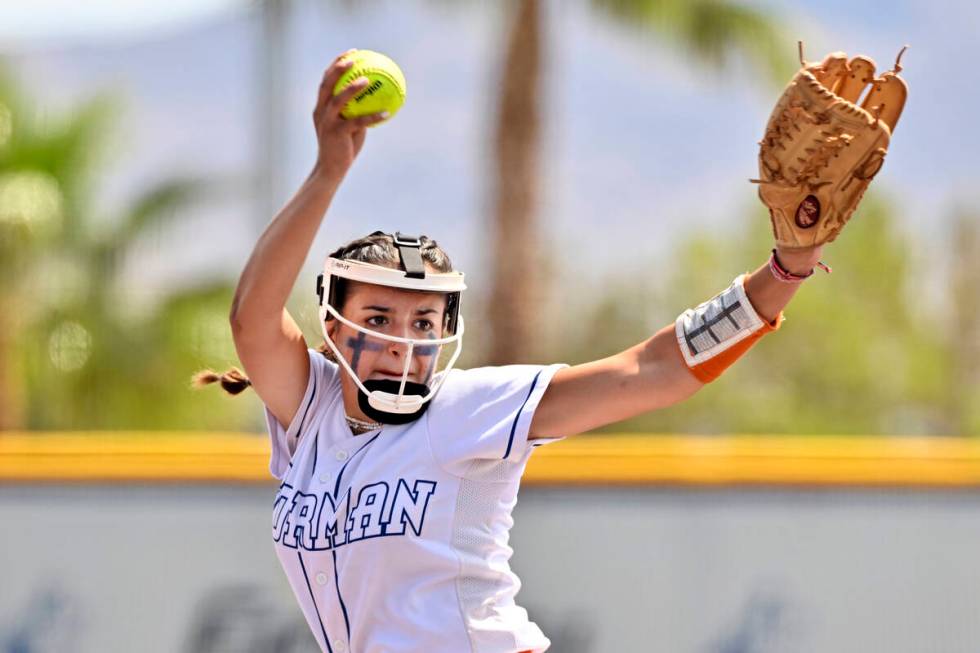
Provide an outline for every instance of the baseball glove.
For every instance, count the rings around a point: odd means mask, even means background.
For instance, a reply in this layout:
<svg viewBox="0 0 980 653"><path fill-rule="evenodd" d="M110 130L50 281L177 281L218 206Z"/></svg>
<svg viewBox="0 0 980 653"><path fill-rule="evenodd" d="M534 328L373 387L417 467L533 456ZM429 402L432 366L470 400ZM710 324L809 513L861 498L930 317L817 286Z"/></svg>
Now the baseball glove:
<svg viewBox="0 0 980 653"><path fill-rule="evenodd" d="M770 117L760 146L759 163L760 179L750 180L759 184L759 197L769 209L777 246L786 249L803 249L833 241L853 213L872 179L882 166L889 142L906 101L908 85L897 75L901 71L900 60L905 48L899 53L894 69L875 78L875 64L870 58L859 55L850 59L842 52L831 53L820 63L804 62L801 42L800 57L802 66L781 95ZM859 97L870 84L869 90L858 106Z"/></svg>

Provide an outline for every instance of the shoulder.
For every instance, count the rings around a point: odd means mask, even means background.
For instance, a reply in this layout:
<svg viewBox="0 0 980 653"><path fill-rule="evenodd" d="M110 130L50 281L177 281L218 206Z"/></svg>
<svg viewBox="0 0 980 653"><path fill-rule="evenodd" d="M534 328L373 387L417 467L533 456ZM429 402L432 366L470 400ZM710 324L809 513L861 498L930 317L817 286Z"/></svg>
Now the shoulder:
<svg viewBox="0 0 980 653"><path fill-rule="evenodd" d="M464 400L468 397L482 397L488 394L497 394L506 393L535 382L550 366L532 365L509 365L505 366L491 366L474 368L463 370L454 369L448 372L446 378L433 401L437 403Z"/></svg>
<svg viewBox="0 0 980 653"><path fill-rule="evenodd" d="M311 411L320 411L324 407L329 404L334 396L339 394L339 377L341 373L339 365L328 359L320 352L314 349L309 349L308 354L310 358L310 375L304 403Z"/></svg>
<svg viewBox="0 0 980 653"><path fill-rule="evenodd" d="M480 414L508 413L519 407L533 395L542 392L556 371L565 366L560 364L550 365L513 365L475 368L449 371L432 402L430 411L439 417L465 417Z"/></svg>
<svg viewBox="0 0 980 653"><path fill-rule="evenodd" d="M507 460L516 449L522 455L527 446L527 432L538 403L554 373L564 365L511 365L449 371L426 416L430 441L437 460L454 473L461 474L466 462L475 459Z"/></svg>
<svg viewBox="0 0 980 653"><path fill-rule="evenodd" d="M340 368L338 364L330 360L319 351L311 348L307 350L310 360L311 374L311 378L315 377L319 380L328 381L332 380L338 377Z"/></svg>
<svg viewBox="0 0 980 653"><path fill-rule="evenodd" d="M316 430L326 414L335 407L339 398L339 369L336 364L328 360L319 352L313 349L307 349L310 362L310 371L304 395L297 411L288 425L281 424L267 406L265 410L267 425L272 445L270 470L275 477L282 479L299 443L306 435Z"/></svg>
<svg viewBox="0 0 980 653"><path fill-rule="evenodd" d="M301 402L289 425L283 425L287 432L300 436L312 416L324 410L339 393L339 366L326 358L318 351L314 349L307 349L310 365L306 388Z"/></svg>

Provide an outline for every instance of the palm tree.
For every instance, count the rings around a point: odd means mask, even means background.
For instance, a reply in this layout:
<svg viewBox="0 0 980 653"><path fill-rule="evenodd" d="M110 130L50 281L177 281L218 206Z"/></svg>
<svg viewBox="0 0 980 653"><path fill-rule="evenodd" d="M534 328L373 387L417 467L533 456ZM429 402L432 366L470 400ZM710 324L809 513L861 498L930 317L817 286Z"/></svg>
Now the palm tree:
<svg viewBox="0 0 980 653"><path fill-rule="evenodd" d="M490 322L488 361L491 365L529 361L533 355L533 331L535 308L546 295L546 279L534 271L541 234L535 217L539 185L537 165L540 149L542 94L536 92L541 70L545 68L541 0L512 0L513 9L501 69L501 90L494 134L496 160L491 242L492 275L488 318ZM719 67L742 53L772 80L788 79L786 52L793 52L777 35L774 21L760 11L725 0L592 0L590 4L595 13L641 35L659 34L690 53L697 61Z"/></svg>
<svg viewBox="0 0 980 653"><path fill-rule="evenodd" d="M107 95L90 101L61 119L40 124L31 119L36 113L12 84L0 81L0 273L5 281L0 286L0 430L25 427L40 428L153 425L140 417L163 407L158 425L170 425L165 417L181 412L170 402L159 402L158 395L168 396L159 386L172 386L183 393L190 365L175 371L169 362L180 359L186 347L180 340L160 337L166 332L159 318L178 305L185 314L187 302L217 310L222 319L231 296L231 283L210 281L196 287L171 289L155 314L140 318L121 304L118 289L121 266L138 241L148 233L174 221L186 207L214 188L213 184L191 179L166 179L149 189L114 219L97 221L89 202L90 176L94 171L114 113ZM214 305L214 294L226 294L219 308ZM161 384L156 375L169 376L168 384Z"/></svg>
<svg viewBox="0 0 980 653"><path fill-rule="evenodd" d="M38 259L42 252L70 241L78 231L74 218L81 209L86 163L93 154L105 117L101 99L93 101L68 118L54 123L42 124L34 118L35 113L10 79L0 73L0 272L4 281L0 286L0 430L13 428L21 423L24 391L14 354L20 339L32 322L42 297L32 296L31 279L37 277Z"/></svg>

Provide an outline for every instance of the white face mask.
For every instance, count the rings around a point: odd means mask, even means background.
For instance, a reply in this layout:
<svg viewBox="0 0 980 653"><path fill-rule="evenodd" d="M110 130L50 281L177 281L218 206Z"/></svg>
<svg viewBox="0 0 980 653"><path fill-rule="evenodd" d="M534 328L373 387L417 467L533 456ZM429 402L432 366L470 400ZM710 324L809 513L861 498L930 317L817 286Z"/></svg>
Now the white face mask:
<svg viewBox="0 0 980 653"><path fill-rule="evenodd" d="M463 319L457 314L459 294L465 289L462 273L415 273L410 277L406 271L355 261L328 258L325 264L323 277L318 283L320 325L326 342L339 363L358 387L360 408L366 415L380 422L391 424L406 423L419 417L436 394L461 353L464 328ZM420 339L388 335L357 324L343 317L330 301L338 278L387 287L428 292L447 293L452 297L449 321L455 331L450 336L437 339ZM326 328L328 319L336 319L342 324L365 336L382 341L407 345L407 351L400 379L362 381L328 333ZM433 361L431 374L420 383L408 380L414 355L425 352L437 357L439 347L453 343L457 346L441 374L437 374L437 360ZM432 379L436 379L432 386L426 385Z"/></svg>
<svg viewBox="0 0 980 653"><path fill-rule="evenodd" d="M320 321L325 340L338 362L346 371L366 398L369 405L377 411L399 415L412 415L412 420L424 409L424 405L434 397L461 353L464 324L460 317L456 333L450 337L435 339L419 339L387 335L356 324L345 318L328 302L320 307ZM396 392L388 391L392 385L366 381L376 387L370 390L356 373L327 332L326 324L328 315L348 327L373 339L408 345L401 377ZM427 351L452 343L456 346L442 374L433 374L431 378L437 379L432 387L423 384L431 379L422 379L423 383L413 383L407 380L416 350ZM386 419L368 414L384 423ZM424 386L424 394L418 394L420 386ZM432 351L431 356L438 356L438 351Z"/></svg>

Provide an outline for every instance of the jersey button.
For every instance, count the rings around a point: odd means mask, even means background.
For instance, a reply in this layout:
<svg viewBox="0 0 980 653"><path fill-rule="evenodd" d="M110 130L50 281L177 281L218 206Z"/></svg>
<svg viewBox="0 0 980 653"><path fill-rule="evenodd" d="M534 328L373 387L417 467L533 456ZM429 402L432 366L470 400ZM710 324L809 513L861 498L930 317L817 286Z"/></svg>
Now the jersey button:
<svg viewBox="0 0 980 653"><path fill-rule="evenodd" d="M338 450L335 455L337 460L340 461L345 461L348 457L348 453L344 450Z"/></svg>
<svg viewBox="0 0 980 653"><path fill-rule="evenodd" d="M329 482L329 478L330 478L329 474L325 473L322 473L319 477L319 479L320 483L325 484Z"/></svg>
<svg viewBox="0 0 980 653"><path fill-rule="evenodd" d="M327 584L328 578L326 574L322 572L316 574L315 580L318 585L323 586Z"/></svg>
<svg viewBox="0 0 980 653"><path fill-rule="evenodd" d="M344 641L338 639L333 641L333 650L339 653L343 653L346 647Z"/></svg>

